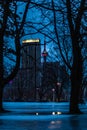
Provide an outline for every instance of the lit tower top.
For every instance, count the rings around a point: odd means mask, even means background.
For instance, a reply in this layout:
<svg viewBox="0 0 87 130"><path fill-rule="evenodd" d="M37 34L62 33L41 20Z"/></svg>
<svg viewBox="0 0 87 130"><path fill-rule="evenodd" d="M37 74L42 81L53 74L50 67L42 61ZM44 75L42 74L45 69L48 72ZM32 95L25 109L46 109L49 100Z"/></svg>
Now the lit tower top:
<svg viewBox="0 0 87 130"><path fill-rule="evenodd" d="M44 58L44 62L46 62L46 58L48 54L48 52L46 50L46 40L44 38L44 49L42 53L42 55Z"/></svg>

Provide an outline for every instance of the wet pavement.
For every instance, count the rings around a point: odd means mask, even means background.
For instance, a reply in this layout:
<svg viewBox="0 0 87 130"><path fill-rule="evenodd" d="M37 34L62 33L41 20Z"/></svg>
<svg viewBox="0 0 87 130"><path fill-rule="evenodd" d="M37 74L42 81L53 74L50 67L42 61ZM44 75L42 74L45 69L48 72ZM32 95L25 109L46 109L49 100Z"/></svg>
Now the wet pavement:
<svg viewBox="0 0 87 130"><path fill-rule="evenodd" d="M87 104L80 105L81 110L85 113L84 114L78 115L70 115L66 113L69 111L69 103L35 103L25 103L27 102L21 103L23 102L18 103L12 102L7 102L9 103L4 103L4 107L5 109L11 111L9 112L0 114L0 130L87 130Z"/></svg>

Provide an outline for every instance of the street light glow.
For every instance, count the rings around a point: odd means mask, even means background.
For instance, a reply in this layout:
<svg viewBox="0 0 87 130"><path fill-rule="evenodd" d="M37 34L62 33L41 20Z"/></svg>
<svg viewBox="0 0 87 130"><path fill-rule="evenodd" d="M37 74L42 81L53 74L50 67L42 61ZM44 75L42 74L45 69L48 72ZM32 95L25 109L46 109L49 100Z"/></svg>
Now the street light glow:
<svg viewBox="0 0 87 130"><path fill-rule="evenodd" d="M55 115L55 112L52 112L52 115Z"/></svg>
<svg viewBox="0 0 87 130"><path fill-rule="evenodd" d="M36 43L40 42L40 39L28 39L30 40L26 39L28 40L23 40L22 43Z"/></svg>
<svg viewBox="0 0 87 130"><path fill-rule="evenodd" d="M38 113L35 114L38 115Z"/></svg>
<svg viewBox="0 0 87 130"><path fill-rule="evenodd" d="M58 115L62 114L62 112L57 112Z"/></svg>

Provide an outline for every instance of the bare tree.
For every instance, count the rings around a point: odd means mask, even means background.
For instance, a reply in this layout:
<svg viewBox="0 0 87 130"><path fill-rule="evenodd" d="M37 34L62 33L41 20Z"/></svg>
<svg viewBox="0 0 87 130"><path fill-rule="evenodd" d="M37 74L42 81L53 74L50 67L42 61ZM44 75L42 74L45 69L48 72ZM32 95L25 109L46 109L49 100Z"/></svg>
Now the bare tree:
<svg viewBox="0 0 87 130"><path fill-rule="evenodd" d="M41 33L44 34L55 43L58 45L59 51L64 62L70 71L71 75L71 91L70 108L70 113L74 113L73 114L77 113L81 113L81 111L79 109L79 102L80 92L82 84L83 74L83 57L82 53L83 45L81 31L81 23L84 13L85 10L87 10L87 7L86 0L82 0L78 1L77 0L71 1L70 0L54 2L53 0L49 2L45 1L42 1L42 3L34 4L36 3L31 3L39 7L42 13L44 17L43 16L44 21L41 25L41 26L33 26L36 31ZM65 49L62 49L68 45L66 44L69 44L71 48L71 53L67 53L68 50L64 52L62 51ZM57 26L60 24L62 26ZM51 29L49 28L54 27ZM52 13L53 11L53 15ZM43 3L43 6L42 4ZM69 58L70 57L72 58Z"/></svg>
<svg viewBox="0 0 87 130"><path fill-rule="evenodd" d="M4 111L3 109L3 105L2 101L3 95L4 86L15 77L19 69L20 65L20 50L21 46L20 39L23 33L23 26L26 18L27 12L30 2L30 0L26 3L26 7L24 11L23 16L20 22L18 19L18 17L19 17L17 13L17 9L18 5L17 1L9 1L3 0L1 3L1 17L0 22L1 24L0 33L1 31L0 36L0 43L1 41L0 46L0 112ZM14 41L15 51L12 49L9 50L9 52L13 54L13 52L15 52L16 60L15 59L15 64L8 76L5 77L4 74L4 59L3 52L5 51L4 48L5 44L6 46L5 39L5 38L8 33L8 36L10 36L14 38Z"/></svg>

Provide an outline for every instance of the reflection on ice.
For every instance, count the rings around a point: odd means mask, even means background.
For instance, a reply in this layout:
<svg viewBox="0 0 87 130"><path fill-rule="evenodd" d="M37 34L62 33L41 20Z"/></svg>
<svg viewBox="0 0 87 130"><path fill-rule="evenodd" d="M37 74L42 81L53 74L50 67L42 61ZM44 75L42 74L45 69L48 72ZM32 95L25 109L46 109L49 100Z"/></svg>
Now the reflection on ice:
<svg viewBox="0 0 87 130"><path fill-rule="evenodd" d="M58 120L56 121L51 121L49 125L49 129L55 129L58 128L56 129L61 128L62 124L62 120Z"/></svg>
<svg viewBox="0 0 87 130"><path fill-rule="evenodd" d="M41 120L44 120L47 121L47 120L52 120L52 119L60 119L60 118L66 118L66 117L69 117L69 115L61 115L61 116L55 115L54 117L53 115L38 115L38 112L37 115L3 115L3 116L0 116L0 119L6 119L6 120L28 120L29 121L29 120L32 121L33 120L34 121L34 120L40 120L41 121ZM38 115L38 116L37 115Z"/></svg>
<svg viewBox="0 0 87 130"><path fill-rule="evenodd" d="M9 102L8 103L4 103L4 107L6 110L10 110L11 112L6 113L2 113L0 116L0 130L59 130L79 130L83 129L86 130L87 128L87 122L86 124L87 116L87 105L82 105L80 106L82 110L86 112L86 114L78 115L71 115L67 114L69 108L69 103L32 103L34 102L30 103L17 103L19 102L15 103ZM65 112L66 114L64 114Z"/></svg>

